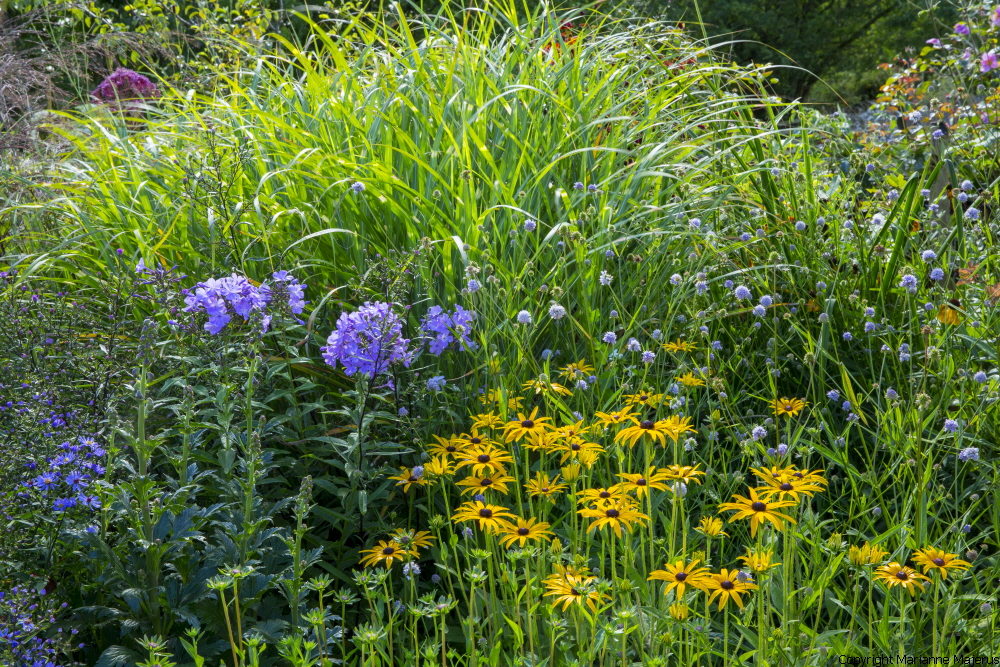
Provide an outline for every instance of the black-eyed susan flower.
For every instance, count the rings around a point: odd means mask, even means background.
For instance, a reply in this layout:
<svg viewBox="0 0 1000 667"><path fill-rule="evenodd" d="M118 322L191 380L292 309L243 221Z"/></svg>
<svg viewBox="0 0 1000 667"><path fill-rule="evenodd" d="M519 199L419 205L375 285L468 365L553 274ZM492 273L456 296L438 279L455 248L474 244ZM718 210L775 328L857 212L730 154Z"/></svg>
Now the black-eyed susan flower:
<svg viewBox="0 0 1000 667"><path fill-rule="evenodd" d="M501 427L503 423L502 419L492 412L487 412L478 414L472 416L473 421L472 428L477 429L496 429Z"/></svg>
<svg viewBox="0 0 1000 667"><path fill-rule="evenodd" d="M949 303L945 303L940 306L937 316L937 319L944 324L956 326L961 323L961 318L958 310Z"/></svg>
<svg viewBox="0 0 1000 667"><path fill-rule="evenodd" d="M516 522L505 522L499 532L502 536L499 540L502 546L508 547L517 542L523 547L528 540L537 540L548 539L552 534L549 523L539 521L532 517L525 519L517 517Z"/></svg>
<svg viewBox="0 0 1000 667"><path fill-rule="evenodd" d="M671 590L676 590L676 597L679 601L683 597L687 585L703 591L707 590L709 579L709 572L707 568L698 567L700 560L694 560L686 564L682 558L672 563L666 563L663 570L655 570L647 576L648 581L658 580L668 582L663 591L666 596Z"/></svg>
<svg viewBox="0 0 1000 667"><path fill-rule="evenodd" d="M664 468L660 468L658 472L665 475L669 479L682 481L686 484L694 482L701 484L700 476L704 476L706 472L699 470L700 463L693 466L674 464Z"/></svg>
<svg viewBox="0 0 1000 667"><path fill-rule="evenodd" d="M506 442L515 441L527 436L528 437L545 432L549 430L548 417L538 417L538 407L536 406L529 415L518 413L518 418L507 423L504 427L506 433L505 438Z"/></svg>
<svg viewBox="0 0 1000 667"><path fill-rule="evenodd" d="M571 395L572 391L560 384L550 381L546 378L539 377L538 379L528 381L522 384L524 391L529 391L533 390L536 395L542 393L553 393L561 395Z"/></svg>
<svg viewBox="0 0 1000 667"><path fill-rule="evenodd" d="M668 477L662 473L657 471L656 467L650 466L645 472L633 474L621 474L617 476L624 481L616 484L614 488L627 493L632 492L639 498L647 496L650 488L658 490L666 490Z"/></svg>
<svg viewBox="0 0 1000 667"><path fill-rule="evenodd" d="M446 439L432 433L432 437L437 441L429 445L427 451L433 456L444 456L457 457L464 445L454 441L455 436Z"/></svg>
<svg viewBox="0 0 1000 667"><path fill-rule="evenodd" d="M572 463L570 464L564 465L560 468L563 479L569 482L575 482L580 476L582 468L581 464L577 463Z"/></svg>
<svg viewBox="0 0 1000 667"><path fill-rule="evenodd" d="M578 504L595 505L598 507L613 506L617 503L625 498L625 491L616 485L610 488L604 488L586 489L581 492L577 500Z"/></svg>
<svg viewBox="0 0 1000 667"><path fill-rule="evenodd" d="M394 560L398 560L402 562L408 560L417 553L402 546L394 540L380 540L377 546L360 552L362 555L367 554L360 561L361 565L368 567L373 567L384 561L385 567L391 567Z"/></svg>
<svg viewBox="0 0 1000 667"><path fill-rule="evenodd" d="M778 480L792 479L811 484L820 485L828 485L827 481L822 475L823 470L799 470L793 466L782 468L775 466L768 468L754 469L754 472L759 475L762 479L767 478Z"/></svg>
<svg viewBox="0 0 1000 667"><path fill-rule="evenodd" d="M689 614L689 608L684 603L679 602L669 605L668 611L672 618L677 621L682 621L688 618Z"/></svg>
<svg viewBox="0 0 1000 667"><path fill-rule="evenodd" d="M759 497L755 489L748 488L749 497L733 494L734 502L723 503L719 506L721 510L738 512L728 520L731 522L748 517L751 521L751 535L755 536L759 525L769 521L779 530L784 530L784 522L796 523L789 515L775 510L795 505L793 501L776 501L766 502Z"/></svg>
<svg viewBox="0 0 1000 667"><path fill-rule="evenodd" d="M513 458L508 452L490 445L482 445L465 449L459 456L456 465L456 470L471 465L473 475L479 475L497 472L504 472L506 464L513 463Z"/></svg>
<svg viewBox="0 0 1000 667"><path fill-rule="evenodd" d="M593 374L594 367L586 362L583 358L578 361L570 363L560 369L560 377L569 380L578 380Z"/></svg>
<svg viewBox="0 0 1000 667"><path fill-rule="evenodd" d="M556 444L550 451L561 455L560 464L563 464L575 458L589 467L604 450L599 444L585 441L578 439L568 439Z"/></svg>
<svg viewBox="0 0 1000 667"><path fill-rule="evenodd" d="M791 475L783 476L776 478L764 471L753 469L751 470L766 483L764 487L757 487L761 497L770 500L776 498L780 500L788 498L798 502L800 494L811 497L816 493L825 490L820 485L799 479Z"/></svg>
<svg viewBox="0 0 1000 667"><path fill-rule="evenodd" d="M663 393L642 392L629 395L625 397L625 401L626 405L631 406L641 405L647 407L655 408L660 404L663 397Z"/></svg>
<svg viewBox="0 0 1000 667"><path fill-rule="evenodd" d="M584 425L584 420L580 420L575 423L555 428L552 432L558 437L566 439L582 438L589 432L589 427Z"/></svg>
<svg viewBox="0 0 1000 667"><path fill-rule="evenodd" d="M507 475L502 472L492 472L481 476L477 475L471 475L458 482L457 486L464 487L461 492L462 495L473 494L481 494L487 491L495 491L499 493L505 494L509 492L508 484L515 481L514 477Z"/></svg>
<svg viewBox="0 0 1000 667"><path fill-rule="evenodd" d="M897 586L905 587L911 596L914 596L917 589L922 589L921 581L929 581L929 578L908 567L903 566L896 562L892 562L876 569L874 576L876 579L881 581L889 588Z"/></svg>
<svg viewBox="0 0 1000 667"><path fill-rule="evenodd" d="M434 456L424 464L424 475L430 479L444 477L453 474L455 469L453 463L445 456Z"/></svg>
<svg viewBox="0 0 1000 667"><path fill-rule="evenodd" d="M851 546L848 551L848 559L854 565L860 567L879 563L884 559L888 552L877 545L873 545L866 541L865 544L860 546Z"/></svg>
<svg viewBox="0 0 1000 667"><path fill-rule="evenodd" d="M723 523L720 518L712 517L702 517L697 528L695 530L709 537L713 538L723 536L729 537L727 533L723 531Z"/></svg>
<svg viewBox="0 0 1000 667"><path fill-rule="evenodd" d="M556 596L553 605L557 606L562 602L564 612L573 604L584 605L588 606L593 612L597 611L596 604L609 597L595 590L594 585L595 578L579 576L567 573L559 573L548 576L543 582L548 591L542 596Z"/></svg>
<svg viewBox="0 0 1000 667"><path fill-rule="evenodd" d="M432 541L436 538L426 531L418 531L411 529L396 528L390 535L393 540L402 547L412 550L416 548L430 548Z"/></svg>
<svg viewBox="0 0 1000 667"><path fill-rule="evenodd" d="M594 519L589 528L588 533L598 529L602 530L606 527L610 527L619 538L623 536L622 528L630 532L635 524L650 520L647 515L638 511L633 503L626 498L609 507L588 508L577 511L582 516Z"/></svg>
<svg viewBox="0 0 1000 667"><path fill-rule="evenodd" d="M675 442L685 433L696 431L691 424L691 417L677 415L673 415L665 419L667 432L669 436Z"/></svg>
<svg viewBox="0 0 1000 667"><path fill-rule="evenodd" d="M730 599L742 610L744 606L741 595L759 587L750 581L740 581L739 571L723 569L718 573L713 573L708 576L707 588L709 592L709 604L717 599L718 609L723 610Z"/></svg>
<svg viewBox="0 0 1000 667"><path fill-rule="evenodd" d="M782 564L778 562L772 562L773 554L773 550L752 550L748 547L745 555L738 558L752 571L755 572L765 572L769 569Z"/></svg>
<svg viewBox="0 0 1000 667"><path fill-rule="evenodd" d="M534 451L538 450L548 452L558 447L561 443L563 438L555 432L549 431L545 431L529 435L526 440L520 443L523 448L529 450Z"/></svg>
<svg viewBox="0 0 1000 667"><path fill-rule="evenodd" d="M451 519L456 522L477 521L480 529L489 531L494 533L503 528L503 519L517 519L516 515L512 514L506 507L488 504L481 501L470 501L457 507Z"/></svg>
<svg viewBox="0 0 1000 667"><path fill-rule="evenodd" d="M925 575L931 571L935 571L939 573L942 579L947 579L948 569L963 570L967 569L972 565L969 562L959 559L957 554L948 553L942 550L930 547L915 551L912 557L912 561L923 569Z"/></svg>
<svg viewBox="0 0 1000 667"><path fill-rule="evenodd" d="M626 407L620 410L606 413L598 411L595 412L595 417L598 423L603 427L620 426L624 424L629 424L633 422L635 414L631 409Z"/></svg>
<svg viewBox="0 0 1000 667"><path fill-rule="evenodd" d="M492 407L499 406L503 399L503 393L495 389L490 389L480 395L479 399L484 405ZM520 397L507 396L507 410L516 410L520 409L524 399Z"/></svg>
<svg viewBox="0 0 1000 667"><path fill-rule="evenodd" d="M451 437L451 442L460 448L464 448L470 446L475 446L491 444L489 437L486 434L480 433L478 427L473 427L471 433L461 433L460 435Z"/></svg>
<svg viewBox="0 0 1000 667"><path fill-rule="evenodd" d="M679 383L687 387L692 387L705 386L706 382L689 371L687 373L675 378Z"/></svg>
<svg viewBox="0 0 1000 667"><path fill-rule="evenodd" d="M782 397L771 402L771 406L776 416L782 416L793 417L803 410L807 404L804 400L796 398L788 398Z"/></svg>
<svg viewBox="0 0 1000 667"><path fill-rule="evenodd" d="M628 444L630 447L634 447L641 439L645 438L664 447L667 438L671 433L670 424L665 420L656 421L650 420L637 421L633 419L631 424L620 431L615 438L616 442Z"/></svg>
<svg viewBox="0 0 1000 667"><path fill-rule="evenodd" d="M695 349L694 343L688 342L679 339L673 342L667 342L662 345L663 349L672 353L689 352Z"/></svg>
<svg viewBox="0 0 1000 667"><path fill-rule="evenodd" d="M534 479L523 485L530 497L543 497L548 499L552 499L559 494L563 492L568 488L566 484L560 483L558 474L551 479L547 473L537 472Z"/></svg>
<svg viewBox="0 0 1000 667"><path fill-rule="evenodd" d="M422 466L417 466L411 469L403 467L400 468L400 474L393 476L389 476L388 479L397 480L396 486L402 485L404 493L409 491L412 485L423 486L427 484L427 480L424 475L424 470Z"/></svg>

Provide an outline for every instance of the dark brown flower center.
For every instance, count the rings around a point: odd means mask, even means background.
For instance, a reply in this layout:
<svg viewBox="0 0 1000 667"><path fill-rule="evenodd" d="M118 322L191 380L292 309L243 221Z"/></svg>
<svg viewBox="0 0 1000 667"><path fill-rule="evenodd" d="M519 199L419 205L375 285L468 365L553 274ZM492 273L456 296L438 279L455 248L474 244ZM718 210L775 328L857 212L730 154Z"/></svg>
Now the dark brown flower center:
<svg viewBox="0 0 1000 667"><path fill-rule="evenodd" d="M648 400L649 398L649 396L644 394L642 395L640 395L640 401L643 402Z"/></svg>
<svg viewBox="0 0 1000 667"><path fill-rule="evenodd" d="M573 451L579 451L582 449L581 445L577 443L573 443L572 445L571 443L570 449Z"/></svg>
<svg viewBox="0 0 1000 667"><path fill-rule="evenodd" d="M728 580L722 580L724 581L720 582L720 587L725 590L731 590L735 587L734 583Z"/></svg>
<svg viewBox="0 0 1000 667"><path fill-rule="evenodd" d="M685 581L688 576L686 572L681 571L675 574L674 577L676 581L681 582Z"/></svg>
<svg viewBox="0 0 1000 667"><path fill-rule="evenodd" d="M785 411L793 411L794 409L794 405L787 402L784 406Z"/></svg>
<svg viewBox="0 0 1000 667"><path fill-rule="evenodd" d="M620 514L619 510L615 509L610 509L606 510L606 516L610 518L617 518L621 515Z"/></svg>
<svg viewBox="0 0 1000 667"><path fill-rule="evenodd" d="M489 486L493 484L493 481L489 478L483 478L480 483L482 487L483 486Z"/></svg>
<svg viewBox="0 0 1000 667"><path fill-rule="evenodd" d="M798 479L803 479L804 477L804 475L800 472L796 472L792 475Z"/></svg>
<svg viewBox="0 0 1000 667"><path fill-rule="evenodd" d="M445 448L448 453L454 453L458 451L457 447L453 445L449 445Z"/></svg>
<svg viewBox="0 0 1000 667"><path fill-rule="evenodd" d="M542 493L548 493L550 490L550 488L548 487L542 487L541 490Z"/></svg>
<svg viewBox="0 0 1000 667"><path fill-rule="evenodd" d="M910 578L909 577L908 573L902 570L899 570L895 575L896 578L902 581L906 581Z"/></svg>
<svg viewBox="0 0 1000 667"><path fill-rule="evenodd" d="M766 511L767 507L765 503L758 501L751 504L751 509L755 512L762 512Z"/></svg>
<svg viewBox="0 0 1000 667"><path fill-rule="evenodd" d="M493 514L492 510L488 508L484 508L479 510L479 516L482 518L492 518Z"/></svg>
<svg viewBox="0 0 1000 667"><path fill-rule="evenodd" d="M640 423L640 427L646 430L650 430L654 428L654 422L650 420L645 420Z"/></svg>
<svg viewBox="0 0 1000 667"><path fill-rule="evenodd" d="M473 437L469 439L469 442L473 444L480 444L482 443L482 439L477 437Z"/></svg>
<svg viewBox="0 0 1000 667"><path fill-rule="evenodd" d="M574 596L580 596L583 594L576 588L571 586L570 590L570 594Z"/></svg>
<svg viewBox="0 0 1000 667"><path fill-rule="evenodd" d="M635 484L638 486L644 486L647 484L647 480L644 478L640 478L636 480Z"/></svg>
<svg viewBox="0 0 1000 667"><path fill-rule="evenodd" d="M517 534L521 536L525 536L529 534L529 529L524 527L522 527L517 529Z"/></svg>
<svg viewBox="0 0 1000 667"><path fill-rule="evenodd" d="M386 547L382 550L382 554L386 556L389 556L395 553L396 550L392 547Z"/></svg>
<svg viewBox="0 0 1000 667"><path fill-rule="evenodd" d="M793 485L787 482L780 484L780 490L785 491L791 491L794 489Z"/></svg>
<svg viewBox="0 0 1000 667"><path fill-rule="evenodd" d="M936 558L932 560L933 564L939 567L941 567L945 565L945 563L944 559L940 558Z"/></svg>
<svg viewBox="0 0 1000 667"><path fill-rule="evenodd" d="M481 463L486 463L490 462L491 459L489 455L485 454L482 454L477 457L478 462Z"/></svg>
<svg viewBox="0 0 1000 667"><path fill-rule="evenodd" d="M605 499L610 498L612 494L609 492L605 490L600 492L599 495L600 498Z"/></svg>
<svg viewBox="0 0 1000 667"><path fill-rule="evenodd" d="M521 422L522 427L528 429L533 428L535 424L534 423L533 421L529 419L530 420L525 420Z"/></svg>
<svg viewBox="0 0 1000 667"><path fill-rule="evenodd" d="M413 475L411 475L408 479L407 481L412 483L415 482L419 481L419 478Z"/></svg>

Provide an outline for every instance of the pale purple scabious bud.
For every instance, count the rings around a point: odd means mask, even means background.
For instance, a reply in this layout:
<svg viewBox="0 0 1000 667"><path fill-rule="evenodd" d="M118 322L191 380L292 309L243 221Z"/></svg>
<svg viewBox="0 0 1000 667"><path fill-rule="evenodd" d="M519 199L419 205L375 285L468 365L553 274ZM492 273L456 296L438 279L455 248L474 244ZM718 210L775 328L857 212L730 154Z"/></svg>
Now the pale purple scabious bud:
<svg viewBox="0 0 1000 667"><path fill-rule="evenodd" d="M871 511L872 515L876 517L880 517L882 513L882 509L880 507L876 506Z"/></svg>
<svg viewBox="0 0 1000 667"><path fill-rule="evenodd" d="M979 210L973 207L969 207L965 212L965 217L971 220L978 220L980 216Z"/></svg>
<svg viewBox="0 0 1000 667"><path fill-rule="evenodd" d="M406 580L410 580L411 576L415 576L420 574L420 569L418 564L414 562L408 562L403 565L402 572Z"/></svg>
<svg viewBox="0 0 1000 667"><path fill-rule="evenodd" d="M609 314L610 319L614 319L618 318L619 314L617 310L611 310Z"/></svg>
<svg viewBox="0 0 1000 667"><path fill-rule="evenodd" d="M575 182L573 185L573 189L581 191L584 190L584 184L581 182Z"/></svg>
<svg viewBox="0 0 1000 667"><path fill-rule="evenodd" d="M752 295L750 291L746 286L740 285L735 288L734 293L735 298L739 300L746 300L751 299Z"/></svg>
<svg viewBox="0 0 1000 667"><path fill-rule="evenodd" d="M797 221L795 224L795 229L800 232L804 231L808 228L807 227L806 223L802 221Z"/></svg>
<svg viewBox="0 0 1000 667"><path fill-rule="evenodd" d="M740 236L740 240L745 242L750 241L753 237L752 233L747 232L743 232Z"/></svg>
<svg viewBox="0 0 1000 667"><path fill-rule="evenodd" d="M537 227L537 223L532 220L526 220L523 224L523 229L528 232L533 232Z"/></svg>
<svg viewBox="0 0 1000 667"><path fill-rule="evenodd" d="M905 274L902 278L900 283L900 287L907 289L911 294L916 293L917 289L917 278L912 274Z"/></svg>
<svg viewBox="0 0 1000 667"><path fill-rule="evenodd" d="M658 341L662 339L662 332L660 329L656 329L652 332L651 336L653 339Z"/></svg>
<svg viewBox="0 0 1000 667"><path fill-rule="evenodd" d="M975 447L969 447L960 451L958 456L959 460L963 462L974 461L979 461L979 449Z"/></svg>
<svg viewBox="0 0 1000 667"><path fill-rule="evenodd" d="M520 324L531 324L532 320L531 314L526 310L522 310L517 313L516 317L516 321Z"/></svg>
<svg viewBox="0 0 1000 667"><path fill-rule="evenodd" d="M594 184L592 184L587 187L588 192L594 193L598 191L598 186Z"/></svg>
<svg viewBox="0 0 1000 667"><path fill-rule="evenodd" d="M471 527L467 527L462 530L463 537L467 539L473 537L474 533Z"/></svg>
<svg viewBox="0 0 1000 667"><path fill-rule="evenodd" d="M921 257L925 263L929 263L935 261L937 258L937 254L933 250L927 249L929 250L925 250L921 253Z"/></svg>
<svg viewBox="0 0 1000 667"><path fill-rule="evenodd" d="M656 356L654 352L648 351L643 351L642 356L642 361L647 364L654 362Z"/></svg>
<svg viewBox="0 0 1000 667"><path fill-rule="evenodd" d="M359 193L363 192L366 188L365 184L359 181L352 184L351 188L354 193Z"/></svg>
<svg viewBox="0 0 1000 667"><path fill-rule="evenodd" d="M829 315L826 313L821 313L818 317L818 321L821 323L827 323L829 320Z"/></svg>
<svg viewBox="0 0 1000 667"><path fill-rule="evenodd" d="M834 389L827 392L827 396L829 400L835 401L839 400L840 396L839 391Z"/></svg>
<svg viewBox="0 0 1000 667"><path fill-rule="evenodd" d="M767 436L767 430L761 426L757 426L752 429L751 435L754 441L759 440Z"/></svg>
<svg viewBox="0 0 1000 667"><path fill-rule="evenodd" d="M987 383L988 379L986 373L980 370L976 372L973 376L973 380L981 384Z"/></svg>
<svg viewBox="0 0 1000 667"><path fill-rule="evenodd" d="M408 409L404 406L405 407L400 407L397 412L398 416L403 417L407 416L409 413Z"/></svg>
<svg viewBox="0 0 1000 667"><path fill-rule="evenodd" d="M764 317L766 314L766 308L762 305L758 305L754 307L752 312L758 317Z"/></svg>
<svg viewBox="0 0 1000 667"><path fill-rule="evenodd" d="M677 274L673 274L670 278L670 280L671 284L676 285L680 284L683 280L681 275Z"/></svg>
<svg viewBox="0 0 1000 667"><path fill-rule="evenodd" d="M943 269L936 267L931 271L930 276L931 280L938 281L942 281L945 275Z"/></svg>
<svg viewBox="0 0 1000 667"><path fill-rule="evenodd" d="M695 285L698 294L704 294L708 289L708 284L704 281L698 281Z"/></svg>
<svg viewBox="0 0 1000 667"><path fill-rule="evenodd" d="M892 388L888 388L885 394L886 399L890 400L894 400L899 398L898 392Z"/></svg>
<svg viewBox="0 0 1000 667"><path fill-rule="evenodd" d="M772 297L768 295L765 295L760 298L759 302L762 306L766 307L770 307L773 302Z"/></svg>
<svg viewBox="0 0 1000 667"><path fill-rule="evenodd" d="M613 280L613 276L606 271L602 271L599 277L599 283L603 286L610 286Z"/></svg>
<svg viewBox="0 0 1000 667"><path fill-rule="evenodd" d="M637 352L641 350L641 345L636 338L630 338L626 346L626 349L631 352Z"/></svg>
<svg viewBox="0 0 1000 667"><path fill-rule="evenodd" d="M563 306L554 303L550 307L548 311L550 318L557 321L563 318L566 314L566 310Z"/></svg>
<svg viewBox="0 0 1000 667"><path fill-rule="evenodd" d="M438 392L443 390L446 384L445 376L435 376L426 381L426 388L430 391Z"/></svg>
<svg viewBox="0 0 1000 667"><path fill-rule="evenodd" d="M778 456L784 456L786 453L787 455L788 447L786 444L782 443L778 445L777 452Z"/></svg>
<svg viewBox="0 0 1000 667"><path fill-rule="evenodd" d="M853 335L850 331L845 331L842 335L843 340L849 342L853 340Z"/></svg>
<svg viewBox="0 0 1000 667"><path fill-rule="evenodd" d="M442 580L440 576L436 574L432 574L431 579L432 583L437 584L439 584Z"/></svg>
<svg viewBox="0 0 1000 667"><path fill-rule="evenodd" d="M603 342L610 344L614 344L617 340L617 335L613 332L606 332L602 338Z"/></svg>
<svg viewBox="0 0 1000 667"><path fill-rule="evenodd" d="M944 430L950 433L956 432L959 428L959 424L956 420L950 419L946 419L943 426Z"/></svg>

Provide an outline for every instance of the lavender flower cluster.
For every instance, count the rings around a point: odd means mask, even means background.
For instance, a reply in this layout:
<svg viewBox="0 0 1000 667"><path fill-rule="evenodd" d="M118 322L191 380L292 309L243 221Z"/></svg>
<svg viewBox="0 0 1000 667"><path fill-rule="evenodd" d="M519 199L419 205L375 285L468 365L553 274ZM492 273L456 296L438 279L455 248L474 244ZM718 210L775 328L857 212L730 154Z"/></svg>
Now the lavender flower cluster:
<svg viewBox="0 0 1000 667"><path fill-rule="evenodd" d="M279 271L272 274L273 286L263 283L259 286L253 285L246 277L235 274L221 279L211 279L197 284L194 290L181 290L186 305L183 311L191 313L205 313L209 317L203 328L210 334L217 335L225 329L235 313L248 322L254 314L260 318L261 333L266 332L270 326L273 314L285 308L294 315L300 314L305 306L304 285L286 271Z"/></svg>
<svg viewBox="0 0 1000 667"><path fill-rule="evenodd" d="M160 94L158 88L145 76L127 68L118 68L105 78L91 94L94 103L105 103L114 105L121 102L125 107L134 106L135 102L157 98Z"/></svg>

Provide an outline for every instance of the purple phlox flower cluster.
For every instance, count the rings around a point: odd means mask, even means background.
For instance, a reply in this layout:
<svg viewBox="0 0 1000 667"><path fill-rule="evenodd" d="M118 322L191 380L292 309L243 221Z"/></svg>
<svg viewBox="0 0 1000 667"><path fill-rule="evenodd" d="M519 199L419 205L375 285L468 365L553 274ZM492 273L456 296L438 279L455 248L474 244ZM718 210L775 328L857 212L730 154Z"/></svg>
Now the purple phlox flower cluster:
<svg viewBox="0 0 1000 667"><path fill-rule="evenodd" d="M240 315L246 322L254 314L260 314L262 333L268 330L272 317L268 307L273 303L282 309L286 307L293 314L300 314L305 307L304 286L286 271L278 271L271 275L275 283L272 287L266 283L256 287L245 277L237 274L219 279L211 279L198 283L193 291L185 290L185 312L196 313L204 312L209 316L204 328L210 335L218 335L230 322L233 314Z"/></svg>
<svg viewBox="0 0 1000 667"><path fill-rule="evenodd" d="M432 354L439 355L454 343L461 351L465 351L476 348L476 344L469 338L472 323L475 318L475 312L463 309L460 305L456 305L453 313L448 313L439 306L432 306L421 323L421 332L430 337L429 349Z"/></svg>
<svg viewBox="0 0 1000 667"><path fill-rule="evenodd" d="M392 363L400 363L408 367L415 353L409 346L410 340L402 337L402 320L392 309L390 304L382 302L367 302L356 311L342 313L337 321L336 328L327 339L327 345L321 348L324 360L328 365L336 367L338 362L343 365L347 375L352 376L359 371L370 378L386 372Z"/></svg>
<svg viewBox="0 0 1000 667"><path fill-rule="evenodd" d="M160 93L157 87L147 77L132 70L124 68L118 68L105 78L91 94L92 99L96 103L116 104L120 102L129 102L133 104L158 97Z"/></svg>

